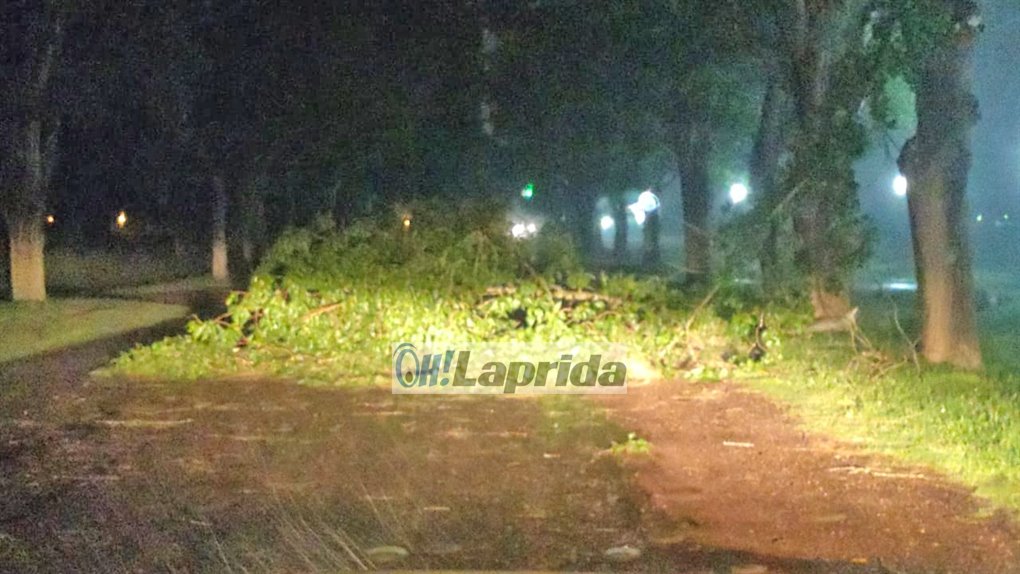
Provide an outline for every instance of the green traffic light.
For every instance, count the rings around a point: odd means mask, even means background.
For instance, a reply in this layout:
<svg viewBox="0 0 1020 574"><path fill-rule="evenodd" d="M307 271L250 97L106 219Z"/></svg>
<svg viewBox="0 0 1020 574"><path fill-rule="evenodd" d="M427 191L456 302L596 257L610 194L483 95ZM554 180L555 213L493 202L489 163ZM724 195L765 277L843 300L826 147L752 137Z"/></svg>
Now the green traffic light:
<svg viewBox="0 0 1020 574"><path fill-rule="evenodd" d="M529 201L533 198L534 194L534 183L529 183L522 189L521 194L522 198Z"/></svg>

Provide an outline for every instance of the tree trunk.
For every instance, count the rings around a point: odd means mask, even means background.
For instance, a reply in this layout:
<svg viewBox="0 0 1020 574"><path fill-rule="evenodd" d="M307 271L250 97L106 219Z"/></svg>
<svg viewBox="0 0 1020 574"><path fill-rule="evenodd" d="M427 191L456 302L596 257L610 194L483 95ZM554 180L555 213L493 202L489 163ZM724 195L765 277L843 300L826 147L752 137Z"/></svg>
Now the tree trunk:
<svg viewBox="0 0 1020 574"><path fill-rule="evenodd" d="M44 260L45 233L44 216L46 177L50 171L43 153L41 121L31 120L25 128L21 141L14 143L18 147L15 156L16 168L21 173L15 178L12 201L5 209L4 214L8 230L10 254L10 273L12 297L13 301L42 301L46 299Z"/></svg>
<svg viewBox="0 0 1020 574"><path fill-rule="evenodd" d="M23 46L36 55L27 61L29 66L10 77L20 81L20 85L3 86L14 90L4 95L16 94L12 109L17 111L4 128L12 129L11 139L6 142L14 148L9 150L11 165L8 171L10 189L7 194L0 193L0 208L7 224L9 239L12 298L16 301L42 301L46 299L44 261L45 227L43 222L46 195L55 165L60 124L58 117L46 118L47 107L45 103L52 75L60 60L63 36L63 11L58 9L46 12L48 33L39 37L44 43L39 46ZM43 137L43 118L48 119L47 137Z"/></svg>
<svg viewBox="0 0 1020 574"><path fill-rule="evenodd" d="M798 257L809 272L809 292L815 320L839 319L847 315L850 309L849 295L840 280L843 270L839 268L835 251L840 246L834 245L828 231L832 220L831 207L824 198L813 196L803 198L799 201L794 218L794 229L801 243Z"/></svg>
<svg viewBox="0 0 1020 574"><path fill-rule="evenodd" d="M585 260L590 260L596 256L597 238L595 234L596 228L593 223L595 215L596 203L596 196L589 192L587 188L581 188L575 185L570 185L567 189L567 195L569 199L569 208L561 212L568 225L570 233L574 240L578 251Z"/></svg>
<svg viewBox="0 0 1020 574"><path fill-rule="evenodd" d="M623 263L627 260L628 242L628 214L626 201L621 197L615 199L613 206L613 216L615 221L613 253L617 263Z"/></svg>
<svg viewBox="0 0 1020 574"><path fill-rule="evenodd" d="M265 185L260 175L256 175L249 178L241 192L240 205L240 217L237 223L240 234L240 249L245 277L250 276L254 271L263 252L265 241L266 218L263 193ZM330 205L336 205L336 193L335 193Z"/></svg>
<svg viewBox="0 0 1020 574"><path fill-rule="evenodd" d="M685 258L685 274L687 283L700 283L707 280L711 267L711 239L709 225L709 216L711 205L711 195L709 169L711 146L708 132L700 122L689 115L680 119L676 148L681 183Z"/></svg>
<svg viewBox="0 0 1020 574"><path fill-rule="evenodd" d="M791 257L783 257L789 249L780 242L783 227L781 215L773 213L781 202L779 180L780 162L785 143L783 129L784 110L783 93L778 73L773 73L770 78L763 99L758 130L754 144L750 166L750 181L752 189L760 199L760 207L764 218L765 237L759 256L764 293L774 294L781 289L790 270L788 263Z"/></svg>
<svg viewBox="0 0 1020 574"><path fill-rule="evenodd" d="M36 216L25 214L7 217L7 225L9 232L10 256L10 276L12 297L14 301L45 301L46 295L44 265L44 255L45 233L42 214Z"/></svg>
<svg viewBox="0 0 1020 574"><path fill-rule="evenodd" d="M213 201L212 216L212 254L211 263L213 279L219 282L229 282L227 235L227 206L228 200L223 176L217 175L212 178Z"/></svg>
<svg viewBox="0 0 1020 574"><path fill-rule="evenodd" d="M969 25L977 9L972 3L961 0L944 0L942 4L947 13L954 14L959 25L952 39L935 48L921 65L917 95L918 126L916 135L905 146L900 157L900 168L910 183L908 206L915 257L920 312L923 319L921 343L923 357L933 363L947 363L963 368L978 369L982 364L974 308L971 257L966 234L966 207L964 201L970 164L970 133L977 119L977 103L971 92L970 61L976 30Z"/></svg>
<svg viewBox="0 0 1020 574"><path fill-rule="evenodd" d="M837 247L830 234L835 214L834 198L831 191L824 194L816 189L807 189L817 183L807 176L807 180L793 182L795 186L804 188L794 204L793 223L799 242L796 258L808 273L810 298L816 320L843 318L850 310L850 301L846 286L841 284L842 274L835 251ZM809 171L806 165L819 146L828 138L823 120L823 109L830 83L829 54L824 53L824 46L818 44L812 27L822 25L814 21L807 2L796 0L792 3L795 8L792 26L791 91L797 123L797 140L794 145L795 162L802 179ZM841 192L853 193L852 188Z"/></svg>
<svg viewBox="0 0 1020 574"><path fill-rule="evenodd" d="M644 265L654 268L660 264L661 260L660 246L659 245L661 227L659 210L657 209L646 215L646 220L643 231L643 261Z"/></svg>

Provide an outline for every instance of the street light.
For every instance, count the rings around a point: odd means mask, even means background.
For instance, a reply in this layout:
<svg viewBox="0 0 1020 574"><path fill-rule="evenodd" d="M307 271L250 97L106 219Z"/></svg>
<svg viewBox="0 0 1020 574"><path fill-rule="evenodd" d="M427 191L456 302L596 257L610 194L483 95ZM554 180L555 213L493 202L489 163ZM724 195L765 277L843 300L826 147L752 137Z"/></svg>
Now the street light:
<svg viewBox="0 0 1020 574"><path fill-rule="evenodd" d="M658 209L661 204L657 195L650 190L646 190L639 195L636 205L640 207L645 213L650 213Z"/></svg>
<svg viewBox="0 0 1020 574"><path fill-rule="evenodd" d="M647 218L647 214L651 213L657 210L661 204L659 199L656 194L649 189L639 194L638 198L636 202L627 206L628 210L632 213L636 223L640 226L644 224Z"/></svg>
<svg viewBox="0 0 1020 574"><path fill-rule="evenodd" d="M905 197L909 189L909 182L907 178L901 174L898 174L893 181L893 188L894 194L898 197Z"/></svg>
<svg viewBox="0 0 1020 574"><path fill-rule="evenodd" d="M647 213L639 204L635 203L628 206L629 211L631 212L638 226L642 226L645 222L647 217Z"/></svg>
<svg viewBox="0 0 1020 574"><path fill-rule="evenodd" d="M612 216L606 215L601 218L600 223L600 227L603 231L607 231L611 229L615 226L615 220Z"/></svg>
<svg viewBox="0 0 1020 574"><path fill-rule="evenodd" d="M747 186L742 183L735 183L731 185L729 192L729 197L730 201L733 205L737 205L746 201L749 195L749 190Z"/></svg>

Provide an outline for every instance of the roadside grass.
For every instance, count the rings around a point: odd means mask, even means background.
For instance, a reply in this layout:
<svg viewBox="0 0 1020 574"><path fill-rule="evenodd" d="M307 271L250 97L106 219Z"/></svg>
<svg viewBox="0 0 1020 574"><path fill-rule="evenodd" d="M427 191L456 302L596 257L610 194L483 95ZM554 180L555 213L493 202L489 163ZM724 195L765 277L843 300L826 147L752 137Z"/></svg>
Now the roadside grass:
<svg viewBox="0 0 1020 574"><path fill-rule="evenodd" d="M161 250L140 248L134 251L92 250L82 253L66 248L47 249L45 261L47 287L51 294L70 296L98 296L113 290L171 282L202 275L206 271L204 261L194 257L179 257ZM0 298L6 297L9 291L6 259L0 258Z"/></svg>
<svg viewBox="0 0 1020 574"><path fill-rule="evenodd" d="M201 273L203 269L193 261L175 257L170 254L144 250L120 253L113 251L92 251L81 253L63 249L56 249L46 254L47 287L56 292L74 294L97 294L111 289L173 281Z"/></svg>
<svg viewBox="0 0 1020 574"><path fill-rule="evenodd" d="M1013 329L1020 323L1020 305L998 307L981 313L982 344L987 366L983 374L914 364L908 333L916 332L912 296L866 298L862 302L862 329L881 353L860 353L853 351L847 335L815 335L784 345L784 360L773 365L763 374L742 377L745 384L791 405L808 429L840 438L870 450L930 467L966 484L995 505L1020 511L1020 344ZM901 327L895 326L894 310Z"/></svg>
<svg viewBox="0 0 1020 574"><path fill-rule="evenodd" d="M211 275L202 275L173 280L167 282L149 283L138 285L133 285L111 289L107 293L112 296L143 299L147 297L183 292L201 291L211 289L220 289L224 287L223 283L214 279Z"/></svg>
<svg viewBox="0 0 1020 574"><path fill-rule="evenodd" d="M39 353L75 345L185 317L189 310L183 306L111 299L52 299L44 303L0 303L0 364Z"/></svg>

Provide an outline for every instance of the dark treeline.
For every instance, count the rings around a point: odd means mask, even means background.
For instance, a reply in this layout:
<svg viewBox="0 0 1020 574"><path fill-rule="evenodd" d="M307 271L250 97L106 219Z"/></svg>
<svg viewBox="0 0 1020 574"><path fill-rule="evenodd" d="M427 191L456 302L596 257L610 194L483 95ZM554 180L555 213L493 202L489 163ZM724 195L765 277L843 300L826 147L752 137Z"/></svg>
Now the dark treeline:
<svg viewBox="0 0 1020 574"><path fill-rule="evenodd" d="M645 264L658 265L660 229L684 236L683 273L692 286L707 286L737 259L775 296L792 290L809 296L819 320L848 313L850 280L868 252L868 231L859 213L852 163L890 126L917 120L917 134L902 153L901 169L911 182L909 202L925 325L922 342L928 359L979 366L971 303L969 257L962 223L971 130L976 108L967 79L968 58L982 25L973 0L764 0L753 2L706 0L505 1L459 0L79 2L13 0L0 7L2 217L10 246L11 281L14 299L44 299L43 260L47 212L60 218L48 240L83 248L101 247L116 238L110 223L121 208L135 217L135 240L174 247L175 252L212 244L213 275L244 274L279 230L328 212L339 225L420 197L481 197L508 205L529 181L537 190L528 207L565 226L588 257L600 256L596 222L600 203L614 216L617 262L627 259L629 192L676 178L682 190L683 220L665 221L651 210L642 229ZM724 173L745 172L754 206L730 224L732 237L722 242L713 218ZM889 105L897 88L917 94L917 110L908 117Z"/></svg>

